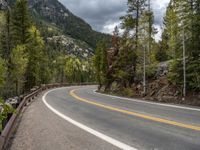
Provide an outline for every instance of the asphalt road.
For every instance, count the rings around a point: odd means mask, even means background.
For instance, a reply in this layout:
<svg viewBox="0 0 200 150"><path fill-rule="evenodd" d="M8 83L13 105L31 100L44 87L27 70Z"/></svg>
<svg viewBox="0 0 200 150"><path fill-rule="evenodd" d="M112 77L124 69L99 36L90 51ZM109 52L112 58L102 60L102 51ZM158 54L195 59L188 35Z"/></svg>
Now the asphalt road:
<svg viewBox="0 0 200 150"><path fill-rule="evenodd" d="M45 112L43 112L43 118L52 118L45 121L48 124L56 126L51 119L59 118L61 121L57 124L56 133L57 139L67 137L70 133L65 131L70 129L66 127L66 123L69 123L71 127L80 129L81 134L74 134L74 139L78 138L87 141L82 141L82 144L73 149L106 149L104 150L116 149L161 150L200 150L200 109L198 108L173 105L169 105L147 102L140 101L133 99L127 99L94 93L96 86L86 86L82 87L75 87L54 89L45 93L41 99L42 103L39 105L45 107ZM90 142L90 144L86 143L88 147L84 148L84 142ZM44 116L50 113L55 114L48 117ZM65 143L59 142L60 146ZM41 147L38 149L42 149L45 147ZM51 138L48 139L51 143ZM44 143L39 145L44 146ZM57 150L62 149L58 147ZM55 138L52 142L55 142ZM17 143L17 139L16 141L13 143ZM85 134L88 136L83 136ZM72 148L65 148L68 149Z"/></svg>

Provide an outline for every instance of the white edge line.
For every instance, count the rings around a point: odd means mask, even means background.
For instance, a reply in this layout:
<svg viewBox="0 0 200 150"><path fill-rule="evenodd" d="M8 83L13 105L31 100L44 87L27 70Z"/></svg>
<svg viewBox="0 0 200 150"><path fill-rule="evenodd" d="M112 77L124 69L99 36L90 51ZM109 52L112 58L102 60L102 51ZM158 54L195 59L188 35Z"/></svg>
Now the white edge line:
<svg viewBox="0 0 200 150"><path fill-rule="evenodd" d="M200 111L200 109L196 108L193 108L181 106L167 104L163 104L154 102L150 102L139 100L134 99L130 98L121 97L117 96L110 95L97 92L96 88L94 91L93 89L93 93L106 96L109 97L122 99L135 102L144 103L149 104L162 106L176 108L184 109L189 110Z"/></svg>
<svg viewBox="0 0 200 150"><path fill-rule="evenodd" d="M101 133L91 128L86 126L86 125L80 123L61 113L48 104L45 98L47 94L51 92L57 90L62 89L64 88L56 88L58 89L54 89L49 91L44 94L42 98L43 102L49 109L60 117L74 125L88 132L93 135L94 135L99 138L119 148L125 150L137 150L137 149L121 142L108 136Z"/></svg>

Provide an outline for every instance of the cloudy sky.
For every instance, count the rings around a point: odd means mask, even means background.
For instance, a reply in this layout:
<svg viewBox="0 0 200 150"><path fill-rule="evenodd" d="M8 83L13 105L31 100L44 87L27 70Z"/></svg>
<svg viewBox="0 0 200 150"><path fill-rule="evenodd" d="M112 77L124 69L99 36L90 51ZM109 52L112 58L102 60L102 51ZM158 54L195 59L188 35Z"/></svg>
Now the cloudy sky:
<svg viewBox="0 0 200 150"><path fill-rule="evenodd" d="M124 16L122 15L126 14L127 8L127 0L58 0L62 3L68 8L71 12L87 21L95 30L107 33L112 33L113 30L115 26L120 24L120 22L119 17ZM156 35L156 39L159 40L161 33L161 28L164 14L165 14L166 7L169 2L169 0L151 0L152 6L153 12L154 10L155 22L155 27L158 28L159 33Z"/></svg>

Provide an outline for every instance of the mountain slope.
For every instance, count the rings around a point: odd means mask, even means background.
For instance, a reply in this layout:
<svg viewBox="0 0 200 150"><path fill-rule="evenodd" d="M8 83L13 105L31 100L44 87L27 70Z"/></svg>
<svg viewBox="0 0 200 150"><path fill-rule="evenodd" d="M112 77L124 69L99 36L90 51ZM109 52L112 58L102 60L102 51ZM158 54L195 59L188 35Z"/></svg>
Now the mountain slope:
<svg viewBox="0 0 200 150"><path fill-rule="evenodd" d="M106 39L108 40L110 39L110 35L101 33L93 30L91 26L82 19L74 15L63 5L57 0L28 0L30 9L35 21L38 25L50 26L54 26L54 28L57 28L60 33L66 35L64 36L69 36L75 39L77 39L86 42L90 47L95 48L98 41L102 39ZM0 9L5 9L6 5L7 6L6 2L8 2L10 6L17 0L0 0Z"/></svg>
<svg viewBox="0 0 200 150"><path fill-rule="evenodd" d="M31 9L33 13L34 18L39 22L45 22L57 27L58 28L66 35L68 35L73 38L81 40L85 42L89 45L94 48L96 46L97 42L98 41L104 38L110 38L110 36L105 34L100 33L93 30L90 25L80 18L74 15L57 0L29 0L29 4Z"/></svg>

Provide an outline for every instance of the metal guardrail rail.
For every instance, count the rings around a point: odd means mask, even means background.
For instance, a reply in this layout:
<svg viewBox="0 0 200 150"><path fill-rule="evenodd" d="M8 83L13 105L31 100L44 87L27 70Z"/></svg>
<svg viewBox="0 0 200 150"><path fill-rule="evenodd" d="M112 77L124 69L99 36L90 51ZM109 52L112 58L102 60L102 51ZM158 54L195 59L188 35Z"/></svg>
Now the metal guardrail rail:
<svg viewBox="0 0 200 150"><path fill-rule="evenodd" d="M52 84L42 85L36 90L30 93L23 97L19 105L16 109L16 113L12 114L11 119L10 117L7 123L0 136L0 150L4 150L8 144L9 142L9 140L13 133L16 127L16 123L17 119L25 106L26 106L41 93L46 90L49 89L61 87L71 86L80 85L93 85L95 84L87 83L76 84L60 83L54 83L56 84Z"/></svg>

